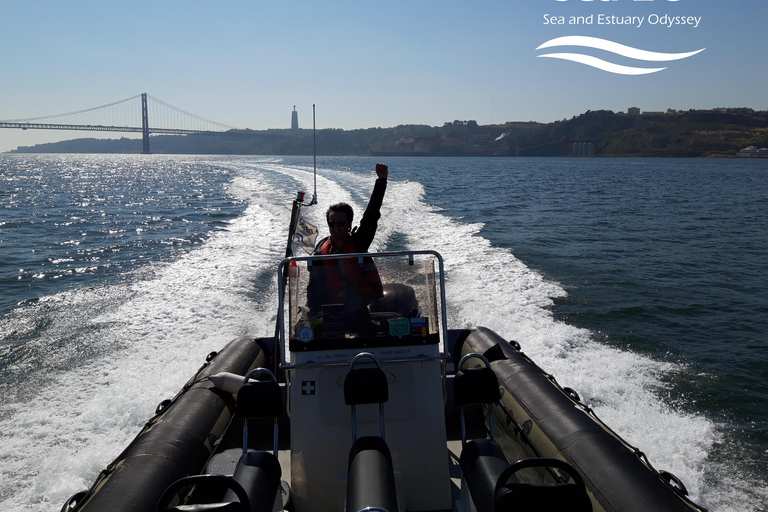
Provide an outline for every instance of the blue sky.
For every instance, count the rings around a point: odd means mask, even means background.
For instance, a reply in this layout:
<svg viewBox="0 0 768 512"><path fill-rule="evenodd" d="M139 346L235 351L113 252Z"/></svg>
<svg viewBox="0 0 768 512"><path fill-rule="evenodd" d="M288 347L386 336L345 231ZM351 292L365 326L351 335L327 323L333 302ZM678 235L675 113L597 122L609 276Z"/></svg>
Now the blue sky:
<svg viewBox="0 0 768 512"><path fill-rule="evenodd" d="M109 103L145 92L179 108L228 125L258 129L290 127L290 112L296 104L301 128L311 128L312 103L317 104L317 127L350 129L415 124L441 125L448 121L473 119L482 124L529 120L547 122L598 109L624 111L631 106L655 110L741 106L768 110L768 0L679 0L544 0L464 1L442 0L339 1L135 0L129 2L0 0L0 120L64 113ZM552 51L571 51L575 49L535 50L552 38L575 35L596 37L647 51L677 54L707 48L695 56L662 64L666 70L642 76L617 75L575 62L537 56ZM0 151L42 142L96 135L92 132L73 132L0 129ZM599 15L644 17L642 26L596 24ZM699 26L650 24L665 15L700 17ZM600 50L587 50L592 55L626 65L638 64ZM593 24L568 25L569 16L592 16ZM563 16L566 25L547 24L544 19ZM115 139L125 134L106 134Z"/></svg>

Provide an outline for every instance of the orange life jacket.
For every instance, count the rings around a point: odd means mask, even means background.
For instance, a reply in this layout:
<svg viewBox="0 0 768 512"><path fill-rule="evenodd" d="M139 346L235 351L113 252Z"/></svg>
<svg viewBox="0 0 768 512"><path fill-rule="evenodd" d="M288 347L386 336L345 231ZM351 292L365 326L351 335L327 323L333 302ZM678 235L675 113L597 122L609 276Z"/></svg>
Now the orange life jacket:
<svg viewBox="0 0 768 512"><path fill-rule="evenodd" d="M348 287L354 286L357 290L361 297L370 301L383 296L383 286L377 269L371 258L364 258L362 265L354 258L325 262L324 266L328 295L333 298ZM356 253L357 249L352 238L348 236L342 248L342 253L347 254ZM330 237L320 247L319 254L324 255L333 254L333 247Z"/></svg>

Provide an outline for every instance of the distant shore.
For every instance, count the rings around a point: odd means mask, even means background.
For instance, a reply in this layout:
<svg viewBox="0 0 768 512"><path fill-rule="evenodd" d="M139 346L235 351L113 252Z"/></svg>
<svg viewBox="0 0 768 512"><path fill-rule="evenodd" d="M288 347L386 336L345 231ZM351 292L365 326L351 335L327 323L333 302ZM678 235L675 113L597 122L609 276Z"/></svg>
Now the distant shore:
<svg viewBox="0 0 768 512"><path fill-rule="evenodd" d="M605 111L588 111L571 119L551 123L515 122L493 125L479 125L473 120L446 122L443 126L411 125L353 130L323 129L315 133L306 129L235 130L220 133L185 135L159 135L150 137L150 152L158 154L286 155L311 155L316 147L318 155L339 156L423 157L428 156L496 156L667 157L768 158L768 112L742 108L727 109L632 113ZM8 153L142 153L142 140L123 137L119 139L83 138L16 148Z"/></svg>

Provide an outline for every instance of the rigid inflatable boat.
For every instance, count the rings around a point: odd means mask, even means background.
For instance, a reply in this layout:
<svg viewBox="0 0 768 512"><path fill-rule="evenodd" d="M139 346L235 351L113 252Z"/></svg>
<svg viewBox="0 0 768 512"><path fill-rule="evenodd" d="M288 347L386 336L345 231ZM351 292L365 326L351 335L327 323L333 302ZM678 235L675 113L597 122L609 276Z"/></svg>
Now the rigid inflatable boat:
<svg viewBox="0 0 768 512"><path fill-rule="evenodd" d="M449 330L442 257L432 250L411 252L287 258L278 265L279 309L275 336L237 339L212 355L174 398L163 402L132 443L99 476L91 488L68 499L62 512L177 511L288 511L303 512L348 511L610 511L629 512L706 510L689 500L684 485L671 474L654 469L644 455L601 422L573 390L563 388L521 351L520 345L484 328Z"/></svg>

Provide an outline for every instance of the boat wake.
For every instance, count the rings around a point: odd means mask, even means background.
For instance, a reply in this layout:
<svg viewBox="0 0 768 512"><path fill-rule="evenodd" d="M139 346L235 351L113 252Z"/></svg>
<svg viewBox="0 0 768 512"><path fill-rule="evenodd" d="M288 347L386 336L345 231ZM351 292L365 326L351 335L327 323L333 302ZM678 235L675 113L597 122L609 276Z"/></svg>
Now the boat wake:
<svg viewBox="0 0 768 512"><path fill-rule="evenodd" d="M21 329L23 321L35 323L51 334L42 343L54 346L62 337L82 340L99 348L91 357L64 368L44 359L42 371L25 393L4 401L0 418L0 510L12 511L58 508L70 495L86 487L137 433L159 402L171 396L199 366L207 354L240 335L269 336L273 332L277 302L276 265L282 259L291 200L297 190L312 190L312 165L253 160L216 162L217 167L231 166L230 195L248 205L241 215L173 262L144 266L137 277L124 284L68 292L45 300L47 310L37 309L9 329ZM655 467L675 473L686 485L693 500L720 510L752 510L753 502L723 492L720 474L730 470L713 468L708 458L718 441L717 426L701 415L683 412L659 399L665 378L681 367L597 343L592 332L554 320L550 309L554 298L566 296L562 287L524 265L510 250L495 247L480 234L484 224L455 219L428 202L424 184L393 176L388 188L379 229L372 251L438 249L445 260L449 329L483 325L512 340L564 386L573 387L598 415L631 444L641 447ZM361 216L375 178L337 166L320 170L316 180L320 205L302 210L306 221L323 227L325 210L331 202L346 201ZM108 308L79 310L78 304L92 304L108 298ZM752 484L731 481L729 485L744 487Z"/></svg>

